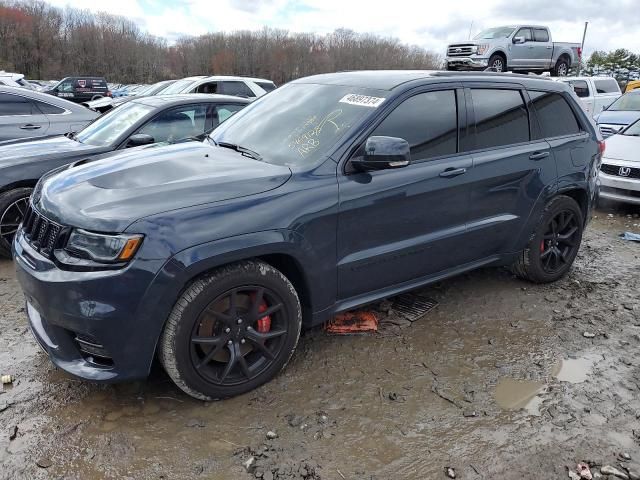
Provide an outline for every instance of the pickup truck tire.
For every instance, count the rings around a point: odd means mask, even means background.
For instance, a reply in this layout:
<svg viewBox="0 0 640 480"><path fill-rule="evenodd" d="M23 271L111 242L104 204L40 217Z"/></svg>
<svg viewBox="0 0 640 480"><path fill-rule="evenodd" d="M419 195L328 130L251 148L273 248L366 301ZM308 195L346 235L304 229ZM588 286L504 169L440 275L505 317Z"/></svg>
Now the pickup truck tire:
<svg viewBox="0 0 640 480"><path fill-rule="evenodd" d="M493 54L490 58L488 62L488 68L494 68L496 72L506 72L506 63L505 59L502 55L498 54Z"/></svg>
<svg viewBox="0 0 640 480"><path fill-rule="evenodd" d="M551 75L556 77L560 77L567 76L569 71L569 65L568 61L564 58L559 58L555 66L551 71Z"/></svg>
<svg viewBox="0 0 640 480"><path fill-rule="evenodd" d="M280 271L261 261L250 260L221 267L197 279L188 286L176 303L167 321L160 339L158 356L167 373L179 388L192 397L203 400L217 400L245 393L269 381L287 364L295 349L300 335L302 318L300 301L293 285Z"/></svg>
<svg viewBox="0 0 640 480"><path fill-rule="evenodd" d="M11 248L12 242L19 225L22 221L28 207L29 198L32 192L32 188L18 188L6 192L0 195L0 258L11 258Z"/></svg>
<svg viewBox="0 0 640 480"><path fill-rule="evenodd" d="M583 213L575 200L567 196L560 195L548 202L542 213L537 226L531 237L528 245L513 265L511 270L521 278L536 283L547 283L555 281L563 277L569 270L579 250L583 231Z"/></svg>

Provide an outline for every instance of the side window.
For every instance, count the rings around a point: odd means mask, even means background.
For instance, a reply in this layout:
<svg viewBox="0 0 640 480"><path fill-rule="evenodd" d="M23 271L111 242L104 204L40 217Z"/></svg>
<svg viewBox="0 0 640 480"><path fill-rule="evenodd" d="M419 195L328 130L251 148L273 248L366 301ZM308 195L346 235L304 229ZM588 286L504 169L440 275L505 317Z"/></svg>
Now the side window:
<svg viewBox="0 0 640 480"><path fill-rule="evenodd" d="M60 92L73 92L73 83L71 80L67 80L60 84L59 83L58 90Z"/></svg>
<svg viewBox="0 0 640 480"><path fill-rule="evenodd" d="M475 149L481 149L497 147L530 141L528 113L520 91L516 90L481 89L472 89L472 103L475 115Z"/></svg>
<svg viewBox="0 0 640 480"><path fill-rule="evenodd" d="M271 82L254 82L257 84L267 92L269 92L275 90L276 88L275 84Z"/></svg>
<svg viewBox="0 0 640 480"><path fill-rule="evenodd" d="M563 96L557 93L534 91L529 91L530 96L538 118L543 137L548 138L567 135L578 134L581 132L581 127L572 109Z"/></svg>
<svg viewBox="0 0 640 480"><path fill-rule="evenodd" d="M196 93L212 94L219 93L218 90L218 82L210 82L201 85L196 89Z"/></svg>
<svg viewBox="0 0 640 480"><path fill-rule="evenodd" d="M589 88L587 82L583 80L573 80L571 81L566 81L566 83L570 85L573 89L577 96L581 98L589 97Z"/></svg>
<svg viewBox="0 0 640 480"><path fill-rule="evenodd" d="M32 115L32 103L27 98L17 95L4 94L0 93L0 116L19 115Z"/></svg>
<svg viewBox="0 0 640 480"><path fill-rule="evenodd" d="M63 114L65 111L65 109L52 105L48 103L38 101L33 99L33 103L37 106L38 110L44 114Z"/></svg>
<svg viewBox="0 0 640 480"><path fill-rule="evenodd" d="M594 83L596 88L597 93L619 93L619 87L615 79L609 78L605 79L594 79Z"/></svg>
<svg viewBox="0 0 640 480"><path fill-rule="evenodd" d="M539 42L549 42L549 34L547 30L546 29L542 29L536 28L537 29L533 29L534 39L534 41Z"/></svg>
<svg viewBox="0 0 640 480"><path fill-rule="evenodd" d="M532 36L531 29L527 27L527 28L520 28L514 37L524 37L526 43L533 40Z"/></svg>
<svg viewBox="0 0 640 480"><path fill-rule="evenodd" d="M221 92L217 92L223 94L235 96L246 97L255 97L255 95L251 89L243 82L239 81L225 81L221 83Z"/></svg>
<svg viewBox="0 0 640 480"><path fill-rule="evenodd" d="M387 136L404 138L410 144L412 161L418 161L457 153L457 113L456 96L454 90L444 90L418 94L406 100L391 112L374 131L372 136Z"/></svg>
<svg viewBox="0 0 640 480"><path fill-rule="evenodd" d="M230 104L223 105L218 105L214 107L213 116L213 128L217 127L218 125L226 120L238 111L242 109L246 105Z"/></svg>
<svg viewBox="0 0 640 480"><path fill-rule="evenodd" d="M155 142L173 142L202 134L205 130L205 126L207 105L188 105L166 111L153 118L135 133L147 134L153 137Z"/></svg>

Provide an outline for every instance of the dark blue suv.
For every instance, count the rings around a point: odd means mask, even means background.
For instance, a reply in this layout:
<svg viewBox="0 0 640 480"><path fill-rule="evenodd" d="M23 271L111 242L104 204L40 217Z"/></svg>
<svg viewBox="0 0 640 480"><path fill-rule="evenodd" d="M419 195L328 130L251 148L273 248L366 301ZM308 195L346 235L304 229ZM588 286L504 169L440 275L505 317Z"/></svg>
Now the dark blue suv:
<svg viewBox="0 0 640 480"><path fill-rule="evenodd" d="M173 380L187 393L203 400L241 394L271 379L284 367L295 349L302 326L318 325L340 312L482 266L511 266L517 275L535 282L551 282L565 275L575 258L594 198L596 179L604 145L595 127L564 84L524 76L481 73L378 71L320 75L294 81L259 99L216 129L208 139L127 153L44 177L35 188L26 217L14 241L14 256L33 334L57 366L79 377L103 382L145 378L156 354Z"/></svg>

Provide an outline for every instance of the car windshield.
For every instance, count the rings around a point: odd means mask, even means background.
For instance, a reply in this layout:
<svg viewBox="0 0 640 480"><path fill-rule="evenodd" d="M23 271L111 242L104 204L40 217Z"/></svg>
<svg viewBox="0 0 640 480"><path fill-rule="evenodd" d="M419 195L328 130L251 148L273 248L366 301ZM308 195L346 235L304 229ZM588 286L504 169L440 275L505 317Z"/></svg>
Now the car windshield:
<svg viewBox="0 0 640 480"><path fill-rule="evenodd" d="M154 110L153 107L133 102L128 102L106 113L78 133L75 137L79 142L96 146L105 146L109 145L130 129L136 123L145 116Z"/></svg>
<svg viewBox="0 0 640 480"><path fill-rule="evenodd" d="M640 111L640 93L633 93L631 94L626 94L617 99L607 110L610 111Z"/></svg>
<svg viewBox="0 0 640 480"><path fill-rule="evenodd" d="M172 94L183 93L185 89L186 89L194 83L194 80L184 79L177 81L162 91L162 94Z"/></svg>
<svg viewBox="0 0 640 480"><path fill-rule="evenodd" d="M493 28L490 28L482 31L474 37L475 40L488 39L506 38L510 36L516 28L513 27L497 27Z"/></svg>
<svg viewBox="0 0 640 480"><path fill-rule="evenodd" d="M248 150L259 156L261 160L269 163L292 166L299 165L310 165L327 154L330 149L348 132L365 117L373 113L382 102L388 92L384 91L344 86L296 83L283 86L260 99L226 121L211 134L211 138L219 144L238 147L238 150Z"/></svg>
<svg viewBox="0 0 640 480"><path fill-rule="evenodd" d="M622 132L622 135L631 136L640 136L640 120L632 124L628 127Z"/></svg>

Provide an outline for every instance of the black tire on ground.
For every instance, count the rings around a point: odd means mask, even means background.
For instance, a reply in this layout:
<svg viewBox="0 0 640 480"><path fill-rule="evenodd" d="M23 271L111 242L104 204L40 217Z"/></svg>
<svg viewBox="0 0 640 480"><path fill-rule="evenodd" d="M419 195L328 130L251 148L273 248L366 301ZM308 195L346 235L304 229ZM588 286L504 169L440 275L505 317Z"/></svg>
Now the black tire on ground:
<svg viewBox="0 0 640 480"><path fill-rule="evenodd" d="M504 72L507 70L507 66L505 60L503 56L499 54L495 54L490 57L488 64L488 68L494 68L498 72Z"/></svg>
<svg viewBox="0 0 640 480"><path fill-rule="evenodd" d="M560 58L554 67L551 71L551 76L558 77L567 76L569 71L569 65L568 61L564 58Z"/></svg>
<svg viewBox="0 0 640 480"><path fill-rule="evenodd" d="M259 260L250 260L221 267L199 278L189 285L174 306L160 338L158 356L166 371L179 388L192 397L204 400L217 400L245 393L269 381L284 368L294 352L300 335L302 318L300 301L294 287L280 271Z"/></svg>
<svg viewBox="0 0 640 480"><path fill-rule="evenodd" d="M579 249L583 232L583 213L575 200L567 196L561 195L549 201L543 211L537 226L526 248L512 266L513 272L521 278L536 283L546 283L555 281L561 278L569 271Z"/></svg>
<svg viewBox="0 0 640 480"><path fill-rule="evenodd" d="M28 200L32 192L32 188L17 188L0 194L0 258L11 258L11 245L19 224L22 220L28 206Z"/></svg>

